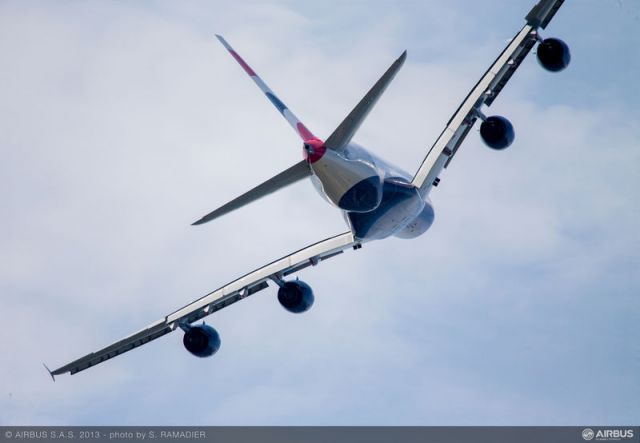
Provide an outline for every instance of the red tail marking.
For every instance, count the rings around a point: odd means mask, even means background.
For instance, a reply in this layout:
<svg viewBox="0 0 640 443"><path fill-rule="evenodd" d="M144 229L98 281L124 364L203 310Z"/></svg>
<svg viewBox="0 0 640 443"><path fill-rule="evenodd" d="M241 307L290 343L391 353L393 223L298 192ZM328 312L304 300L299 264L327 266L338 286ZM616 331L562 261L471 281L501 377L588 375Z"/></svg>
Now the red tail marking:
<svg viewBox="0 0 640 443"><path fill-rule="evenodd" d="M301 136L305 142L311 140L316 139L316 137L305 127L303 123L299 122L296 125L298 131Z"/></svg>
<svg viewBox="0 0 640 443"><path fill-rule="evenodd" d="M323 141L314 137L310 139L305 140L305 145L311 145L313 152L311 153L308 152L307 149L303 149L303 155L306 160L310 163L314 163L321 159L326 152L326 148Z"/></svg>
<svg viewBox="0 0 640 443"><path fill-rule="evenodd" d="M242 67L246 72L249 76L256 76L255 72L252 69L234 50L228 50L231 54Z"/></svg>

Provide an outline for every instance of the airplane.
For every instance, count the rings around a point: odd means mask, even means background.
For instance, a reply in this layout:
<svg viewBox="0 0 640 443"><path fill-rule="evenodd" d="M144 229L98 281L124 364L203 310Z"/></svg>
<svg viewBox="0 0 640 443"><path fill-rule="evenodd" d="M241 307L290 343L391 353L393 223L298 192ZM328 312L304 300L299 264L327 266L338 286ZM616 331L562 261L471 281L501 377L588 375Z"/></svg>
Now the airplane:
<svg viewBox="0 0 640 443"><path fill-rule="evenodd" d="M525 17L526 23L505 48L464 99L432 146L415 174L411 175L385 161L352 141L353 136L402 66L407 56L406 50L400 55L326 140L316 137L278 97L221 35L215 36L302 139L303 159L289 168L196 221L193 225L206 223L303 179L310 178L320 195L341 211L348 227L347 231L315 243L257 269L178 309L136 333L51 371L45 366L52 378L68 372L72 375L136 348L178 329L183 330L183 346L196 357L209 357L217 352L221 343L219 333L206 323L194 324L203 318L267 288L270 282L276 285L278 302L291 313L301 313L311 309L315 297L310 286L302 280L287 277L339 255L349 249L358 250L365 243L394 236L405 239L415 238L426 232L434 222L434 209L429 195L440 182L440 175L448 166L476 121L480 120L480 135L485 144L496 150L506 149L514 140L513 125L503 116L485 116L483 109L490 106L533 47L537 44L537 58L541 66L551 72L561 71L568 66L571 56L567 44L558 38L541 38L539 29L545 29L565 0L540 0Z"/></svg>

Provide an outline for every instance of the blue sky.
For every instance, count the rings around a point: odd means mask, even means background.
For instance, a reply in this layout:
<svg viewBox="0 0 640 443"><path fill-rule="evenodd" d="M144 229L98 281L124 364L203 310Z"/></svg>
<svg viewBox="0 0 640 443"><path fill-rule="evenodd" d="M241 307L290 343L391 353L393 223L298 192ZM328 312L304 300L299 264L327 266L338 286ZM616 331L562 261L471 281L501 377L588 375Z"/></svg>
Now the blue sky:
<svg viewBox="0 0 640 443"><path fill-rule="evenodd" d="M563 37L572 48L572 66L561 74L546 73L530 56L489 111L509 116L516 130L516 143L504 153L487 150L473 130L432 196L437 220L429 232L414 241L393 239L372 243L299 275L315 289L316 305L302 316L287 314L268 289L207 319L221 333L222 347L213 359L199 360L185 352L179 332L77 375L51 382L40 362L56 367L137 330L255 267L345 229L340 214L317 195L310 183L301 183L201 228L189 223L300 159L299 139L212 36L221 32L312 131L325 138L397 56L407 48L408 61L354 140L412 173L458 104L522 23L534 0L453 1L447 2L221 2L1 2L0 7L0 149L1 154L0 285L5 326L0 342L0 424L108 424L573 425L637 423L640 418L640 325L640 269L639 87L640 6L634 1L593 0L567 1L544 34Z"/></svg>

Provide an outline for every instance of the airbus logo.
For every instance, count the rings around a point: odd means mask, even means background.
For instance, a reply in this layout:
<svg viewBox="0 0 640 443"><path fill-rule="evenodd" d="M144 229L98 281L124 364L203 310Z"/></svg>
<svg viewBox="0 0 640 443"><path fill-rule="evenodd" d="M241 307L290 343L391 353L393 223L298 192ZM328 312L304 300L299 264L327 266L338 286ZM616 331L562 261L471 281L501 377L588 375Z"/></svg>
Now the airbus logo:
<svg viewBox="0 0 640 443"><path fill-rule="evenodd" d="M585 428L582 432L582 437L585 441L589 441L595 438L596 441L619 441L625 439L631 439L634 437L634 433L633 429L609 429L599 430L595 432L590 428Z"/></svg>

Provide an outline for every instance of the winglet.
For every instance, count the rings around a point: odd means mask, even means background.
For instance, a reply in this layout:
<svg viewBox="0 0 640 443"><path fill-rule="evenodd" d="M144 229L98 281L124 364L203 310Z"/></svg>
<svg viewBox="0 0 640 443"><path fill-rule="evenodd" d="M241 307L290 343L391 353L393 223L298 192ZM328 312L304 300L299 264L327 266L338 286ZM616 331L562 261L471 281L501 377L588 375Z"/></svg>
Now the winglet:
<svg viewBox="0 0 640 443"><path fill-rule="evenodd" d="M54 382L55 382L55 377L53 373L47 366L44 362L43 365L48 372Z"/></svg>
<svg viewBox="0 0 640 443"><path fill-rule="evenodd" d="M527 15L525 18L530 26L545 29L555 14L562 5L565 0L540 0Z"/></svg>

